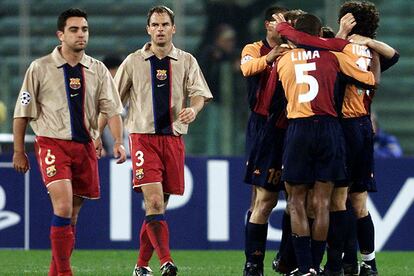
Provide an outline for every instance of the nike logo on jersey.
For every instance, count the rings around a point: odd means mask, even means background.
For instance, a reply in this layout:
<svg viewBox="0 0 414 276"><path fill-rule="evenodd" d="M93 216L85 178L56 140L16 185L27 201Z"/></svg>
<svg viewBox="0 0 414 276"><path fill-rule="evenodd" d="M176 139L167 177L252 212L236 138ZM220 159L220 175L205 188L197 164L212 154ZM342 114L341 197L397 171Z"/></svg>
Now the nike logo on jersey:
<svg viewBox="0 0 414 276"><path fill-rule="evenodd" d="M163 83L165 84L158 84L157 87L159 88L165 86L167 84Z"/></svg>
<svg viewBox="0 0 414 276"><path fill-rule="evenodd" d="M70 94L71 99L72 98L79 95L79 93L75 93L77 94Z"/></svg>

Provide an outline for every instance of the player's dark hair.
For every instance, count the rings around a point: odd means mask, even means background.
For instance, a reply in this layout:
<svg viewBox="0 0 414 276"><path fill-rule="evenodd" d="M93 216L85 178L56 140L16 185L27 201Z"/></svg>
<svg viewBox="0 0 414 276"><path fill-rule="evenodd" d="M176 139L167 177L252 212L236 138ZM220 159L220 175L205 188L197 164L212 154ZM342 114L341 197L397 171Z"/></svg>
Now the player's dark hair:
<svg viewBox="0 0 414 276"><path fill-rule="evenodd" d="M163 13L167 13L170 18L172 25L174 25L174 18L175 16L173 11L169 8L165 6L161 5L153 7L149 10L149 11L147 15L147 26L151 25L150 24L150 20L151 16L155 13L161 14Z"/></svg>
<svg viewBox="0 0 414 276"><path fill-rule="evenodd" d="M320 19L316 16L311 14L301 14L297 19L294 27L298 30L307 33L311 35L318 36L320 33L322 27L322 23Z"/></svg>
<svg viewBox="0 0 414 276"><path fill-rule="evenodd" d="M366 1L348 1L343 4L340 9L338 17L338 23L344 15L348 13L352 13L356 21L356 24L348 35L357 34L371 38L375 38L376 34L376 31L379 26L379 13L375 6L372 2Z"/></svg>
<svg viewBox="0 0 414 276"><path fill-rule="evenodd" d="M288 9L283 7L277 6L273 6L266 9L264 19L266 21L274 21L273 17L271 16L274 14L280 13L284 13L289 10Z"/></svg>
<svg viewBox="0 0 414 276"><path fill-rule="evenodd" d="M290 10L285 12L284 15L284 17L286 21L291 23L293 27L297 19L300 15L306 14L306 12L300 9L293 9L295 10Z"/></svg>
<svg viewBox="0 0 414 276"><path fill-rule="evenodd" d="M87 19L87 13L77 8L71 8L67 10L66 10L59 15L57 22L57 28L58 30L63 32L66 25L66 22L68 18L73 17L81 17L85 18L86 21Z"/></svg>
<svg viewBox="0 0 414 276"><path fill-rule="evenodd" d="M323 26L322 29L322 37L325 38L335 38L335 34L332 28L328 26Z"/></svg>

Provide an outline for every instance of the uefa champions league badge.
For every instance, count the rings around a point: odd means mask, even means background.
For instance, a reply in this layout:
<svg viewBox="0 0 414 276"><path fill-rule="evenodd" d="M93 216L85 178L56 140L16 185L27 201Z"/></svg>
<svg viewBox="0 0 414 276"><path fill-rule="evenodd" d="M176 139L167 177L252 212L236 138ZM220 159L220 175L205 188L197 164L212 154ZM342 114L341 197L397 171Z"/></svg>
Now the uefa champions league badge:
<svg viewBox="0 0 414 276"><path fill-rule="evenodd" d="M21 105L25 106L29 104L31 100L31 96L29 92L25 91L24 90L21 94L20 99Z"/></svg>

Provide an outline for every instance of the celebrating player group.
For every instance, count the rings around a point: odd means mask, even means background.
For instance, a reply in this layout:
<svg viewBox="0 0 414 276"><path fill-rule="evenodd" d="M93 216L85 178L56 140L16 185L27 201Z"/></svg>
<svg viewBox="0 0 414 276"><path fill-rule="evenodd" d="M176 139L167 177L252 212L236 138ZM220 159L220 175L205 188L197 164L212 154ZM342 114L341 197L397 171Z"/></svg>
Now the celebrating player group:
<svg viewBox="0 0 414 276"><path fill-rule="evenodd" d="M266 37L262 40L245 46L241 58L241 70L248 83L250 114L246 136L246 169L245 182L252 185L252 202L247 215L246 228L244 276L261 276L263 272L269 214L276 205L279 191L285 191L287 204L282 223L283 234L279 250L272 264L274 270L285 275L378 275L374 244L374 226L367 205L367 192L376 192L373 153L373 131L370 116L370 107L375 91L379 84L381 72L386 70L398 61L399 53L388 45L375 39L380 16L374 4L369 2L349 1L342 5L338 13L339 32L335 35L330 27L323 25L318 17L301 10L289 10L279 7L269 8L265 14ZM357 245L360 251L362 261L359 266L357 255ZM321 263L326 250L327 260L322 269Z"/></svg>

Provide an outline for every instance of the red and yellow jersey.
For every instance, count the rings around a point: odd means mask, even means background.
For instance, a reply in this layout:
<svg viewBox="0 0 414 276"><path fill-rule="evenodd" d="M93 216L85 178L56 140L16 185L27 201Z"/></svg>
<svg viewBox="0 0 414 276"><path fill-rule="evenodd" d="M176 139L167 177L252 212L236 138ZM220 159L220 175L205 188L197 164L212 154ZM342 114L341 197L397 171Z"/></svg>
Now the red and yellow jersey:
<svg viewBox="0 0 414 276"><path fill-rule="evenodd" d="M271 68L266 61L266 56L272 49L265 39L251 44L246 45L243 49L241 57L241 63L240 67L243 75L247 80L248 92L248 100L250 109L258 114L266 116L268 115L267 109L263 106L263 102L265 102L268 97L265 95L264 91L270 74Z"/></svg>
<svg viewBox="0 0 414 276"><path fill-rule="evenodd" d="M369 115L370 111L370 107L374 91L365 89L358 86L354 84L349 83L346 85L342 109L342 114L344 118L351 118L364 116ZM371 52L369 48L363 45L353 44L348 44L343 50L361 70L368 71L370 66L372 57Z"/></svg>
<svg viewBox="0 0 414 276"><path fill-rule="evenodd" d="M316 115L338 116L336 105L337 101L335 93L337 93L336 87L339 85L341 73L346 76L366 85L371 86L375 85L374 75L370 72L365 71L359 68L353 60L345 53L333 52L321 50L313 48L298 48L290 51L280 58L276 64L278 74L283 86L288 103L287 108L287 116L289 119L310 117Z"/></svg>

